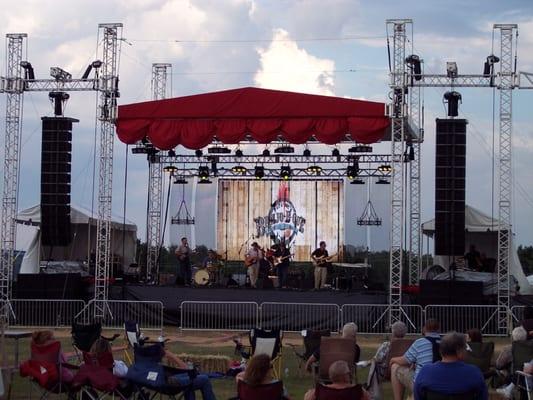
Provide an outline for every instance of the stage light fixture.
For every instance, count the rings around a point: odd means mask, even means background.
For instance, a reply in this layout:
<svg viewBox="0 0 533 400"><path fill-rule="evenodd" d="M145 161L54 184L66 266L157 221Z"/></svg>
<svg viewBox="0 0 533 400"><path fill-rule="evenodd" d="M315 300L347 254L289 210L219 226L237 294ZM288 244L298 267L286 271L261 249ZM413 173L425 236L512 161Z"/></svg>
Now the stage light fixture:
<svg viewBox="0 0 533 400"><path fill-rule="evenodd" d="M317 174L317 175L321 173L322 171L322 167L318 165L310 165L312 166L308 166L306 170L307 170L308 173Z"/></svg>
<svg viewBox="0 0 533 400"><path fill-rule="evenodd" d="M197 149L196 151L195 149L195 153L196 157L202 157L203 153L201 149Z"/></svg>
<svg viewBox="0 0 533 400"><path fill-rule="evenodd" d="M391 165L387 164L383 164L379 166L378 166L377 170L381 172L388 173L389 173L393 170L392 169Z"/></svg>
<svg viewBox="0 0 533 400"><path fill-rule="evenodd" d="M237 157L241 157L243 156L243 152L242 150L238 148L235 152L235 156Z"/></svg>
<svg viewBox="0 0 533 400"><path fill-rule="evenodd" d="M337 157L341 156L340 155L340 151L336 148L335 147L332 151L332 156Z"/></svg>
<svg viewBox="0 0 533 400"><path fill-rule="evenodd" d="M447 77L452 78L457 78L458 74L458 70L457 63L454 61L450 62L446 62L446 67Z"/></svg>
<svg viewBox="0 0 533 400"><path fill-rule="evenodd" d="M270 151L268 149L264 149L262 153L262 157L263 156L267 157L271 155Z"/></svg>
<svg viewBox="0 0 533 400"><path fill-rule="evenodd" d="M280 177L284 180L289 180L291 176L291 171L292 173L290 166L282 166L280 172Z"/></svg>
<svg viewBox="0 0 533 400"><path fill-rule="evenodd" d="M200 182L209 179L209 168L206 166L200 166L198 169L198 174L199 180Z"/></svg>
<svg viewBox="0 0 533 400"><path fill-rule="evenodd" d="M311 156L311 152L307 147L303 152L303 156L305 157L309 157Z"/></svg>
<svg viewBox="0 0 533 400"><path fill-rule="evenodd" d="M362 185L365 184L365 181L361 179L357 178L359 179L355 179L350 182L350 184L358 185Z"/></svg>
<svg viewBox="0 0 533 400"><path fill-rule="evenodd" d="M415 153L413 145L410 145L408 149L408 157L409 161L414 161L415 159Z"/></svg>
<svg viewBox="0 0 533 400"><path fill-rule="evenodd" d="M418 55L412 54L407 57L405 61L412 70L414 75L414 79L419 82L422 78L421 73L422 73L421 68L421 61Z"/></svg>
<svg viewBox="0 0 533 400"><path fill-rule="evenodd" d="M184 185L188 183L188 181L182 177L177 177L174 181L173 183L175 184L179 184Z"/></svg>
<svg viewBox="0 0 533 400"><path fill-rule="evenodd" d="M357 178L357 177L359 173L359 167L357 162L356 161L353 165L349 165L347 168L346 174L349 180L353 180L353 179Z"/></svg>
<svg viewBox="0 0 533 400"><path fill-rule="evenodd" d="M214 146L208 148L208 153L211 154L229 154L231 153L231 149L221 146Z"/></svg>
<svg viewBox="0 0 533 400"><path fill-rule="evenodd" d="M35 79L34 70L31 63L27 61L21 61L20 64L20 66L24 69L25 73L25 79L28 80L33 80Z"/></svg>
<svg viewBox="0 0 533 400"><path fill-rule="evenodd" d="M254 173L254 177L255 175L256 180L260 180L263 179L264 175L265 175L264 168L263 166L255 166Z"/></svg>
<svg viewBox="0 0 533 400"><path fill-rule="evenodd" d="M241 165L237 165L232 167L232 172L236 174L239 174L244 175L246 173L247 169L247 168Z"/></svg>
<svg viewBox="0 0 533 400"><path fill-rule="evenodd" d="M390 183L387 179L383 178L379 178L376 182L376 184L380 184L385 185L391 184Z"/></svg>
<svg viewBox="0 0 533 400"><path fill-rule="evenodd" d="M279 147L278 146L275 150L274 148L274 153L279 154L287 154L294 153L294 147L287 145L283 145Z"/></svg>
<svg viewBox="0 0 533 400"><path fill-rule="evenodd" d="M351 153L359 153L372 152L373 150L372 146L366 145L358 145L350 147L348 151Z"/></svg>
<svg viewBox="0 0 533 400"><path fill-rule="evenodd" d="M445 101L448 105L448 110L447 115L451 117L455 117L458 116L458 109L459 105L462 101L462 97L460 93L455 91L448 91L443 96Z"/></svg>
<svg viewBox="0 0 533 400"><path fill-rule="evenodd" d="M58 81L65 81L70 80L72 79L72 75L68 72L58 67L51 67L50 70L50 75L55 79Z"/></svg>
<svg viewBox="0 0 533 400"><path fill-rule="evenodd" d="M172 165L168 165L163 168L163 171L166 173L174 174L175 173L179 170L178 169L176 166Z"/></svg>
<svg viewBox="0 0 533 400"><path fill-rule="evenodd" d="M174 150L172 149L168 151L168 157L176 157L176 154Z"/></svg>

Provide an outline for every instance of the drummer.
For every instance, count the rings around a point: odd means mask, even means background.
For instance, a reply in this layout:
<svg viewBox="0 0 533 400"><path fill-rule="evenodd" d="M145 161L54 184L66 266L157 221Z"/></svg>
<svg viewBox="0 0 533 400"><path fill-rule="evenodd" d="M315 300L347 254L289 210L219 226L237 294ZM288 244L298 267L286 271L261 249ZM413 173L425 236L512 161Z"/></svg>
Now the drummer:
<svg viewBox="0 0 533 400"><path fill-rule="evenodd" d="M216 252L212 250L209 250L207 254L207 256L204 260L202 266L202 268L209 268L217 265L218 263L218 256Z"/></svg>

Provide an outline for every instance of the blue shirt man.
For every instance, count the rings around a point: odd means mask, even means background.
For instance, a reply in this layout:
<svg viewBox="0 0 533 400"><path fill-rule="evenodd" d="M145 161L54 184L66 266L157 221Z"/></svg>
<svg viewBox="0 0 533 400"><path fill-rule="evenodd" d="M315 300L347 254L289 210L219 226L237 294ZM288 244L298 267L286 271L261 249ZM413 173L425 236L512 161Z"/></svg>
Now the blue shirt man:
<svg viewBox="0 0 533 400"><path fill-rule="evenodd" d="M440 343L440 350L442 357L442 361L437 362L424 365L416 376L414 386L414 394L415 400L421 400L425 399L425 393L432 392L448 395L468 393L472 395L472 399L481 400L488 400L488 391L481 371L475 366L463 363L466 347L466 340L464 335L454 332L450 332L443 337Z"/></svg>

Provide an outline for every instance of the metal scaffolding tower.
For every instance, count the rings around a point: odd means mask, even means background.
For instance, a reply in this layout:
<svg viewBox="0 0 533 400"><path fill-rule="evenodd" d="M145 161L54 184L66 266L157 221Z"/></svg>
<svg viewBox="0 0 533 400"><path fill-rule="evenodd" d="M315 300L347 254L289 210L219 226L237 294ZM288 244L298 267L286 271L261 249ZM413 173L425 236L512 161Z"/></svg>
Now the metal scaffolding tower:
<svg viewBox="0 0 533 400"><path fill-rule="evenodd" d="M515 81L515 72L513 68L513 37L517 30L517 24L495 24L494 29L500 30L500 57L499 90L500 95L499 110L499 217L498 244L498 259L497 263L498 283L498 326L503 333L507 333L510 323L509 319L510 295L510 278L509 265L511 241L511 230L512 220L511 209L513 186L512 161L512 93Z"/></svg>
<svg viewBox="0 0 533 400"><path fill-rule="evenodd" d="M6 94L6 106L5 129L3 191L2 195L0 251L0 311L1 327L8 324L10 312L12 312L10 301L16 236L16 218L18 199L18 192L20 159L21 119L23 104L23 73L21 65L25 40L28 36L24 33L6 35L7 58L6 75L3 79L2 89Z"/></svg>
<svg viewBox="0 0 533 400"><path fill-rule="evenodd" d="M405 180L405 163L403 157L405 153L405 122L407 116L405 99L406 95L406 71L405 56L406 34L408 27L412 27L412 21L408 19L387 20L387 28L391 27L393 32L392 40L393 42L391 80L390 85L392 92L393 103L390 110L392 127L391 144L392 167L391 176L391 220L390 243L389 306L390 305L389 321L390 325L401 318L401 298L402 268L404 244Z"/></svg>
<svg viewBox="0 0 533 400"><path fill-rule="evenodd" d="M102 31L102 64L100 72L100 92L97 111L98 115L99 137L99 168L98 201L98 214L96 238L96 251L94 313L94 318L103 318L109 310L107 303L108 295L108 281L111 256L111 221L112 199L113 166L114 122L116 117L118 89L119 43L122 36L122 23L108 23L99 25L99 38Z"/></svg>
<svg viewBox="0 0 533 400"><path fill-rule="evenodd" d="M148 190L147 236L147 275L150 276L152 281L158 282L159 272L159 255L162 233L161 229L163 198L163 164L155 161L156 155L148 155L148 161L149 167ZM167 98L168 86L168 77L171 72L172 65L165 63L154 63L152 66L152 79L151 83L153 100L158 100Z"/></svg>

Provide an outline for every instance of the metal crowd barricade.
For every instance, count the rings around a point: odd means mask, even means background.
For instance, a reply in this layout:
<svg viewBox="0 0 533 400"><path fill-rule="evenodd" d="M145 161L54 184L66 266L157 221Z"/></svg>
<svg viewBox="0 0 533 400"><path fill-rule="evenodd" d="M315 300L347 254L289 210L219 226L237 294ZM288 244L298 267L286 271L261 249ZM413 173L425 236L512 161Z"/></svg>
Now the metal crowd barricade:
<svg viewBox="0 0 533 400"><path fill-rule="evenodd" d="M312 329L317 330L328 329L331 331L339 331L341 321L340 314L340 307L336 304L304 303L284 303L266 302L261 304L260 313L260 327L263 329L280 329L284 331L301 331L305 329Z"/></svg>
<svg viewBox="0 0 533 400"><path fill-rule="evenodd" d="M452 331L465 332L469 329L474 328L480 329L483 334L487 335L502 336L506 336L506 333L500 332L498 325L498 305L428 305L425 309L425 315L426 319L433 318L439 320L442 332Z"/></svg>
<svg viewBox="0 0 533 400"><path fill-rule="evenodd" d="M107 311L102 322L102 327L110 329L122 329L125 321L131 320L136 321L141 329L146 330L150 330L163 331L163 303L159 301L138 301L116 300L108 300L106 303ZM81 323L88 323L93 320L95 301L92 300L76 315L75 320Z"/></svg>
<svg viewBox="0 0 533 400"><path fill-rule="evenodd" d="M344 304L341 309L342 317L342 324L353 322L357 324L359 333L366 334L385 334L390 332L389 322L390 310L390 306L386 304ZM422 307L418 305L401 305L400 320L406 324L408 334L420 334L422 326L424 322L424 315Z"/></svg>
<svg viewBox="0 0 533 400"><path fill-rule="evenodd" d="M52 328L69 327L72 323L75 315L84 308L85 304L84 300L44 299L12 299L11 303L13 310L13 314L10 314L9 326L16 326Z"/></svg>
<svg viewBox="0 0 533 400"><path fill-rule="evenodd" d="M520 323L524 318L524 314L525 306L521 305L517 305L519 306L513 306L511 309L512 326L518 326Z"/></svg>
<svg viewBox="0 0 533 400"><path fill-rule="evenodd" d="M211 302L185 301L180 304L180 309L181 329L188 330L217 330L246 331L258 326L259 320L259 305L254 302Z"/></svg>

